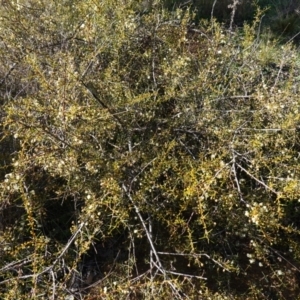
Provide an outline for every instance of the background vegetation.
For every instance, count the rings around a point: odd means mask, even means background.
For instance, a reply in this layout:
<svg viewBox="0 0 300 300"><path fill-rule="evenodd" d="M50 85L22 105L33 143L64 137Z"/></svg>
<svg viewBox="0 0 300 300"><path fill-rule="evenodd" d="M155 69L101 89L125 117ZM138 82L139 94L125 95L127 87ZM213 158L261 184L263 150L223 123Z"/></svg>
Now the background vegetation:
<svg viewBox="0 0 300 300"><path fill-rule="evenodd" d="M20 0L3 2L0 11L1 132L0 209L0 298L6 299L296 299L299 294L299 216L300 212L299 171L299 80L300 60L295 39L288 35L275 36L262 24L264 9L250 2L232 3L223 24L216 20L210 2L205 20L193 6L156 1L141 4L137 1L79 1ZM283 2L278 1L272 6L273 12L269 17L275 27L280 25L281 17L274 12ZM251 7L251 16L244 17L242 8L249 12L243 5ZM294 6L287 13L298 13Z"/></svg>
<svg viewBox="0 0 300 300"><path fill-rule="evenodd" d="M300 5L297 1L289 0L259 0L255 1L249 0L221 0L223 1L207 0L187 1L181 0L164 0L163 2L165 7L171 10L177 7L183 8L191 7L195 13L194 21L197 23L200 20L204 18L209 18L212 16L219 21L228 25L232 22L232 16L234 13L234 26L242 26L245 21L250 22L254 19L257 5L265 10L261 22L263 28L268 29L279 39L284 42L288 41L290 39L296 40L299 42L300 20L299 15L300 9Z"/></svg>

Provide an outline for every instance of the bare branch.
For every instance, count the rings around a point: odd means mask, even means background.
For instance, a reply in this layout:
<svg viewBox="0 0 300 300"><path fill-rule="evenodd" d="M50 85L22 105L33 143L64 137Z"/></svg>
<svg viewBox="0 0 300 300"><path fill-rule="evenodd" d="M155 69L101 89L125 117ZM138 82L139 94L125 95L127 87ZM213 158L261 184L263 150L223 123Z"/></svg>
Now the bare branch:
<svg viewBox="0 0 300 300"><path fill-rule="evenodd" d="M257 182L268 190L272 192L277 195L279 193L277 192L273 189L271 188L262 181L260 180L250 173L244 168L239 164L237 163L236 165L249 176Z"/></svg>
<svg viewBox="0 0 300 300"><path fill-rule="evenodd" d="M223 269L227 271L227 272L231 272L227 267L216 260L212 258L212 257L205 253L195 254L197 253L181 253L163 252L156 252L161 255L177 256L194 257L195 257L199 258L204 256L205 257L211 260L218 265ZM204 278L202 279L206 279L208 278Z"/></svg>
<svg viewBox="0 0 300 300"><path fill-rule="evenodd" d="M26 264L31 262L33 260L30 258L25 258L23 259L18 261L12 262L8 264L2 268L1 267L0 272L5 272L9 270L13 270L17 269Z"/></svg>
<svg viewBox="0 0 300 300"><path fill-rule="evenodd" d="M85 83L82 81L80 81L81 83L89 92L98 103L109 112L118 123L120 125L124 127L125 125L121 120L115 113L112 108L108 107L100 98L98 93L96 89L93 85L92 83Z"/></svg>
<svg viewBox="0 0 300 300"><path fill-rule="evenodd" d="M147 228L146 224L140 212L138 207L128 191L127 187L123 184L122 183L122 188L126 195L134 206L136 213L143 227L149 243L152 251L151 254L152 256L152 252L156 260L156 262L152 259L151 258L152 265L155 265L156 267L165 278L168 279L167 275L168 271L165 270L160 260L159 256L153 243L152 236L152 235ZM183 299L182 296L182 292L177 289L172 282L168 280L168 283L171 287L173 291L178 298L179 299Z"/></svg>
<svg viewBox="0 0 300 300"><path fill-rule="evenodd" d="M246 203L244 199L243 198L241 190L239 183L239 182L236 171L236 156L233 150L232 152L232 165L231 169L234 176L234 178L238 192L240 199L241 202Z"/></svg>
<svg viewBox="0 0 300 300"><path fill-rule="evenodd" d="M22 276L18 276L17 279L21 279L36 278L50 271L51 272L52 271L54 267L63 256L69 248L79 233L82 229L84 225L84 222L82 222L77 230L71 237L68 242L63 249L60 254L51 265L52 266L47 267L43 270L40 272L36 274L30 274ZM0 285L16 279L17 278L10 278L0 282Z"/></svg>

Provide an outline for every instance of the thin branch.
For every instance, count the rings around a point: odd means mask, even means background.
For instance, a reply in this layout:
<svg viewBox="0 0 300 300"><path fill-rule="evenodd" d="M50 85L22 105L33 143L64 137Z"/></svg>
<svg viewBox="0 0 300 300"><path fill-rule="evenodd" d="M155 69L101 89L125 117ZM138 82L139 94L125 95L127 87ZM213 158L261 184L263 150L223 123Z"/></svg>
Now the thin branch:
<svg viewBox="0 0 300 300"><path fill-rule="evenodd" d="M12 270L17 269L22 266L26 264L31 262L33 260L29 258L26 258L21 260L13 262L12 262L8 264L2 268L1 267L0 272L5 272L9 270Z"/></svg>
<svg viewBox="0 0 300 300"><path fill-rule="evenodd" d="M262 15L260 21L257 33L257 38L256 36L257 43L259 40L259 39L261 31L262 21L265 16L266 15Z"/></svg>
<svg viewBox="0 0 300 300"><path fill-rule="evenodd" d="M150 270L151 282L153 282L154 278L152 271L153 269L154 264L152 263L154 262L153 257L153 252L152 248L150 248L150 252L149 256L150 262ZM152 220L150 215L148 219L149 232L149 236L151 239L151 240L153 239L152 230Z"/></svg>
<svg viewBox="0 0 300 300"><path fill-rule="evenodd" d="M255 238L257 239L267 246L270 249L282 259L285 261L291 266L299 272L300 272L300 269L296 266L293 264L287 259L283 256L275 249L268 244L262 239L260 238Z"/></svg>
<svg viewBox="0 0 300 300"><path fill-rule="evenodd" d="M285 43L288 44L294 40L299 34L300 36L300 31L296 34Z"/></svg>
<svg viewBox="0 0 300 300"><path fill-rule="evenodd" d="M56 140L62 143L62 144L67 146L74 150L78 150L69 143L63 139L62 139L58 136L54 134L49 130L44 127L40 126L41 127L36 127L34 128L39 129L46 133L52 137ZM19 120L16 118L14 118L14 121L22 125L27 128L33 128L34 126L35 125L31 125L24 123L25 122Z"/></svg>
<svg viewBox="0 0 300 300"><path fill-rule="evenodd" d="M132 246L132 252L134 264L136 274L138 275L139 273L137 264L136 259L136 254L135 247L134 236L132 234L130 229L128 228L129 229L130 241L130 242ZM129 249L129 254L130 252L130 247Z"/></svg>
<svg viewBox="0 0 300 300"><path fill-rule="evenodd" d="M211 11L211 22L213 19L214 9L217 2L217 0L214 0Z"/></svg>
<svg viewBox="0 0 300 300"><path fill-rule="evenodd" d="M169 274L180 276L192 278L196 278L206 280L208 279L202 276L193 275L182 273L180 273L172 271L165 271Z"/></svg>
<svg viewBox="0 0 300 300"><path fill-rule="evenodd" d="M250 173L244 168L240 165L241 164L236 163L237 166L249 176L257 182L268 190L272 192L277 195L278 194L275 190L271 188L262 181L260 180Z"/></svg>
<svg viewBox="0 0 300 300"><path fill-rule="evenodd" d="M137 215L144 229L147 238L156 261L152 260L152 264L156 266L157 270L159 270L162 275L167 279L167 272L164 268L161 262L158 254L152 240L152 237L140 212L138 207L132 197L125 184L122 184L122 188L128 198L133 205L135 209ZM181 295L182 295L182 292L178 290L170 280L168 280L168 283L171 287L173 291L179 299L183 299Z"/></svg>
<svg viewBox="0 0 300 300"><path fill-rule="evenodd" d="M116 263L117 260L120 254L120 250L119 250L116 256L108 273L102 278L91 284L86 287L78 289L81 291L87 290L93 287L97 286L101 283L111 275L115 267Z"/></svg>
<svg viewBox="0 0 300 300"><path fill-rule="evenodd" d="M80 226L79 227L76 231L71 237L68 241L68 242L64 248L61 253L54 262L51 267L52 269L53 267L62 257L69 248L73 242L76 238L79 233L80 233L82 229L85 224L85 222L81 222Z"/></svg>
<svg viewBox="0 0 300 300"><path fill-rule="evenodd" d="M192 152L190 151L186 145L182 142L180 138L178 138L178 140L180 143L192 157L194 160L196 159Z"/></svg>
<svg viewBox="0 0 300 300"><path fill-rule="evenodd" d="M81 76L81 80L83 80L86 75L91 67L92 67L94 62L92 61L94 60L91 60Z"/></svg>
<svg viewBox="0 0 300 300"><path fill-rule="evenodd" d="M112 108L108 107L100 98L98 93L96 89L93 85L92 83L85 83L82 81L80 81L81 83L89 92L98 103L110 113L117 122L120 125L124 127L125 125L121 120L115 113Z"/></svg>
<svg viewBox="0 0 300 300"><path fill-rule="evenodd" d="M130 191L131 189L132 184L140 174L144 172L145 169L154 162L157 158L156 156L154 159L153 159L144 166L140 171L140 172L137 173L132 179L130 183Z"/></svg>
<svg viewBox="0 0 300 300"><path fill-rule="evenodd" d="M216 260L212 258L212 257L205 253L198 254L194 253L181 253L163 252L156 252L161 255L177 256L194 257L199 258L204 256L205 257L211 260L222 268L228 272L232 272L222 264ZM202 278L205 279L207 278Z"/></svg>
<svg viewBox="0 0 300 300"><path fill-rule="evenodd" d="M69 248L79 233L83 227L84 226L84 222L82 222L77 230L71 237L66 245L60 254L51 265L52 266L47 267L43 270L37 274L30 274L22 276L18 276L17 279L21 279L36 278L48 272L53 270L54 267L63 256ZM10 278L0 282L0 286L2 284L4 284L13 280L17 278Z"/></svg>
<svg viewBox="0 0 300 300"><path fill-rule="evenodd" d="M245 200L243 198L239 182L237 175L236 168L236 156L233 150L232 153L232 165L231 169L234 176L234 178L238 192L240 199L240 201L246 204Z"/></svg>
<svg viewBox="0 0 300 300"><path fill-rule="evenodd" d="M130 280L130 282L134 283L135 282L136 282L142 278L147 276L150 272L150 270L147 270L147 271L141 274Z"/></svg>
<svg viewBox="0 0 300 300"><path fill-rule="evenodd" d="M179 298L179 299L183 299L182 296L183 294L186 298L187 296L177 289L173 283L169 280L168 279L168 284L170 285L172 289ZM154 265L158 268L156 269L159 269L159 267L154 261ZM167 271L163 270L165 271L164 276L166 273L170 273L170 271Z"/></svg>
<svg viewBox="0 0 300 300"><path fill-rule="evenodd" d="M227 6L232 9L231 14L230 25L229 27L229 31L231 34L233 25L235 15L236 13L237 7L240 3L239 0L233 0L233 3L231 5Z"/></svg>
<svg viewBox="0 0 300 300"><path fill-rule="evenodd" d="M8 71L0 82L0 85L2 85L7 78L15 68L17 64L18 63L14 63L10 68L9 71Z"/></svg>
<svg viewBox="0 0 300 300"><path fill-rule="evenodd" d="M122 188L126 195L129 199L133 205L135 209L137 215L140 220L145 232L151 248L156 259L159 265L159 267L163 274L165 274L165 272L160 262L160 260L154 245L152 240L151 235L148 230L144 220L138 208L133 199L128 191L127 186L126 188L125 184L122 184Z"/></svg>
<svg viewBox="0 0 300 300"><path fill-rule="evenodd" d="M284 63L283 59L280 64L280 65L275 81L273 87L272 85L271 91L273 91L277 85L278 84L280 75L282 72L284 64Z"/></svg>
<svg viewBox="0 0 300 300"><path fill-rule="evenodd" d="M53 270L50 271L50 272L52 279L52 287L53 285L52 290L52 296L51 300L55 300L56 291L55 276Z"/></svg>
<svg viewBox="0 0 300 300"><path fill-rule="evenodd" d="M255 96L247 95L237 95L235 96L228 96L220 97L213 100L216 101L223 100L234 99L248 99L255 98Z"/></svg>
<svg viewBox="0 0 300 300"><path fill-rule="evenodd" d="M243 130L245 131L247 130L252 131L269 132L273 132L290 131L294 131L297 129L293 128L288 129L276 128L242 128L239 130Z"/></svg>

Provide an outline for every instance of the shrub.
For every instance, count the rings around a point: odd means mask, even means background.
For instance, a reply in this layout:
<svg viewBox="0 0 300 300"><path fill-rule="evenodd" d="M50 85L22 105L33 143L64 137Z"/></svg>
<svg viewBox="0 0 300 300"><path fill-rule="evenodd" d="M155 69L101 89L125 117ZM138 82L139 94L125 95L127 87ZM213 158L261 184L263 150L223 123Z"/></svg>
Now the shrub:
<svg viewBox="0 0 300 300"><path fill-rule="evenodd" d="M9 93L4 92L2 127L4 137L18 143L5 167L0 189L2 218L0 295L6 299L65 299L74 297L90 299L180 299L233 297L237 299L286 299L298 293L297 278L299 270L298 186L299 118L297 94L299 90L299 56L291 44L278 47L274 41L261 40L259 29L261 17L259 10L252 24L245 24L242 30L229 31L213 19L194 26L190 10L177 9L169 13L156 2L147 13L139 13L137 2L92 1L78 2L20 1L5 4L1 10L0 26L5 37L1 50L1 57ZM10 74L10 62L16 62L18 69ZM19 85L12 85L15 79L22 81Z"/></svg>

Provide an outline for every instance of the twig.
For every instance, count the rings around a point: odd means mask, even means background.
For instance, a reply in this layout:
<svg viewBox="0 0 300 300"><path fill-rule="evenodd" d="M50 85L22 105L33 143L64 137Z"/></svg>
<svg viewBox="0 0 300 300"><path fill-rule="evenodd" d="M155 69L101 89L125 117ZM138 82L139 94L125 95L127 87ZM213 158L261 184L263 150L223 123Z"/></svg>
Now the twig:
<svg viewBox="0 0 300 300"><path fill-rule="evenodd" d="M130 245L128 251L129 249L128 253L129 252L128 257L128 261L130 260L130 256L131 254L129 253L132 253L133 258L133 262L135 270L137 277L139 274L139 273L136 260L136 255L135 246L134 237L130 228L131 227L126 227L128 228L128 232L130 237Z"/></svg>
<svg viewBox="0 0 300 300"><path fill-rule="evenodd" d="M78 150L69 143L63 139L62 139L58 136L53 133L49 130L44 127L45 126L36 127L36 129L38 129L44 132L52 137L56 140L62 143L62 144L67 146L74 150ZM31 125L24 123L24 122L17 119L17 118L13 119L18 123L24 126L25 127L29 128L33 128L34 126L35 125Z"/></svg>
<svg viewBox="0 0 300 300"><path fill-rule="evenodd" d="M81 84L85 87L97 102L110 113L117 122L120 125L124 127L125 125L121 120L110 107L103 102L99 97L98 93L96 89L92 84L93 83L84 83L81 79Z"/></svg>
<svg viewBox="0 0 300 300"><path fill-rule="evenodd" d="M232 33L232 29L235 15L237 7L237 5L241 4L240 3L239 0L233 0L233 3L230 5L227 6L232 9L231 14L230 24L229 28L229 32Z"/></svg>
<svg viewBox="0 0 300 300"><path fill-rule="evenodd" d="M1 86L6 79L11 73L15 68L17 64L18 63L14 63L10 68L9 71L8 71L0 82L0 84Z"/></svg>
<svg viewBox="0 0 300 300"><path fill-rule="evenodd" d="M9 270L13 270L18 268L26 264L31 262L32 260L33 259L26 258L21 260L13 262L12 262L8 264L2 268L1 267L0 272L4 272Z"/></svg>
<svg viewBox="0 0 300 300"><path fill-rule="evenodd" d="M232 149L232 157L233 155L232 161L232 165L231 169L234 176L234 178L237 188L240 199L241 202L246 203L244 199L243 198L241 190L239 183L239 181L237 177L236 168L236 157L234 152Z"/></svg>
<svg viewBox="0 0 300 300"><path fill-rule="evenodd" d="M133 205L135 209L137 215L144 229L153 254L156 260L156 262L152 259L152 264L156 266L157 270L159 270L162 275L167 279L167 272L164 268L160 260L159 255L158 255L151 236L143 218L140 212L138 207L135 203L135 202L131 196L131 195L124 183L123 182L122 187L122 188L128 198ZM179 299L183 299L182 296L182 292L177 289L172 282L168 280L168 282L171 287L173 291Z"/></svg>
<svg viewBox="0 0 300 300"><path fill-rule="evenodd" d="M260 238L256 238L259 240L269 248L282 259L285 261L291 266L299 272L300 272L300 269L298 267L293 264L287 259L283 256L275 249L268 244L262 239Z"/></svg>
<svg viewBox="0 0 300 300"><path fill-rule="evenodd" d="M51 267L51 270L55 264L59 261L68 249L75 239L82 229L85 224L85 222L81 222L80 226L79 227L76 231L71 237L61 253L54 262Z"/></svg>
<svg viewBox="0 0 300 300"><path fill-rule="evenodd" d="M198 254L194 253L181 253L163 252L157 252L157 253L162 255L179 256L185 256L197 257L202 257L202 256L206 257L211 260L222 268L228 272L232 272L222 264L216 260L212 258L212 257L205 253ZM202 278L205 279L207 278Z"/></svg>
<svg viewBox="0 0 300 300"><path fill-rule="evenodd" d="M285 43L288 44L292 41L299 35L300 35L300 31L296 34Z"/></svg>
<svg viewBox="0 0 300 300"><path fill-rule="evenodd" d="M165 271L169 274L180 276L192 278L196 278L206 280L208 279L202 276L193 275L182 273L180 273L172 271Z"/></svg>
<svg viewBox="0 0 300 300"><path fill-rule="evenodd" d="M293 128L288 129L276 128L244 128L246 127L240 129L246 131L246 130L253 131L270 132L268 131L272 132L273 130L273 132L290 131L294 131L297 129Z"/></svg>
<svg viewBox="0 0 300 300"><path fill-rule="evenodd" d="M265 187L266 189L271 191L272 192L277 195L278 194L275 190L271 188L262 181L260 180L250 173L244 168L239 164L237 163L236 165L249 176L261 185Z"/></svg>
<svg viewBox="0 0 300 300"><path fill-rule="evenodd" d="M113 263L109 271L104 277L89 285L87 287L81 288L78 290L83 291L89 289L92 287L94 287L98 285L106 279L111 275L116 264L116 262L120 254L120 250L119 250L115 258L114 259Z"/></svg>
<svg viewBox="0 0 300 300"><path fill-rule="evenodd" d="M130 189L128 190L132 190L131 189L132 184L141 173L144 173L142 172L158 158L156 157L153 159L144 166L132 179L130 183Z"/></svg>
<svg viewBox="0 0 300 300"><path fill-rule="evenodd" d="M279 80L280 75L282 72L284 64L284 63L283 59L280 64L280 66L275 80L274 84L271 89L271 91L273 91L277 85Z"/></svg>
<svg viewBox="0 0 300 300"><path fill-rule="evenodd" d="M60 254L51 265L52 266L47 267L43 270L37 274L30 274L16 277L18 278L16 279L21 279L36 278L48 272L53 270L54 267L62 257L68 249L75 239L81 230L84 225L84 222L82 222L77 230L72 236ZM0 282L0 286L2 284L4 284L15 279L16 278L10 278Z"/></svg>
<svg viewBox="0 0 300 300"><path fill-rule="evenodd" d="M125 184L122 184L122 188L125 193L133 205L135 209L137 215L140 220L146 234L148 240L152 249L154 255L159 265L159 267L164 275L165 273L165 272L161 265L160 260L155 248L152 240L151 235L148 230L146 226L145 222L138 208L133 199L128 191L127 186L126 188Z"/></svg>
<svg viewBox="0 0 300 300"><path fill-rule="evenodd" d="M56 291L55 276L53 270L50 271L52 278L52 286L53 284L52 291L52 296L51 300L55 300Z"/></svg>
<svg viewBox="0 0 300 300"><path fill-rule="evenodd" d="M217 0L214 0L211 11L211 22L213 19L214 9L217 2Z"/></svg>
<svg viewBox="0 0 300 300"><path fill-rule="evenodd" d="M150 274L150 270L147 270L147 271L141 274L130 280L130 282L134 283L135 282L136 282L142 278L148 275L149 272Z"/></svg>
<svg viewBox="0 0 300 300"><path fill-rule="evenodd" d="M167 281L169 285L170 285L172 289L179 298L179 299L183 299L182 297L182 293L186 298L186 295L184 294L176 288L172 282L168 280L169 281ZM160 270L160 268L154 261L154 265L158 268L156 269ZM167 273L171 272L169 271L162 270L165 272L162 274L166 276L166 272ZM167 276L166 278L168 279Z"/></svg>
<svg viewBox="0 0 300 300"><path fill-rule="evenodd" d="M260 21L257 33L257 37L256 38L257 42L259 42L259 39L261 31L262 21L265 15L262 15Z"/></svg>
<svg viewBox="0 0 300 300"><path fill-rule="evenodd" d="M180 143L192 157L194 160L196 159L192 152L190 151L186 145L182 142L180 138L178 138L178 139Z"/></svg>
<svg viewBox="0 0 300 300"><path fill-rule="evenodd" d="M153 269L153 252L152 248L150 248L150 252L149 256L150 260L150 270L151 282L153 282L154 278L152 271ZM151 217L150 215L148 219L149 232L149 236L151 239L151 240L153 239L152 230L152 222Z"/></svg>

